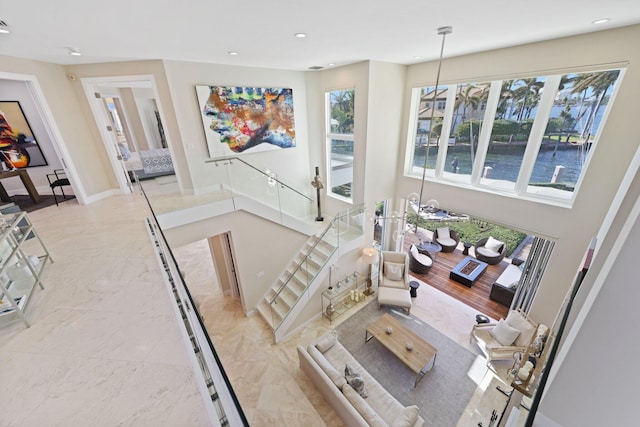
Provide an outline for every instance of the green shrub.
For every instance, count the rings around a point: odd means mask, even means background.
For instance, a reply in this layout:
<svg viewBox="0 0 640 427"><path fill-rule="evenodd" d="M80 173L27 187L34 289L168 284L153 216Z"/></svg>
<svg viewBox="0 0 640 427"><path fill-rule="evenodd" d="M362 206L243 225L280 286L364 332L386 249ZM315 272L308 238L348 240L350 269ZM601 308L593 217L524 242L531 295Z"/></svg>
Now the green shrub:
<svg viewBox="0 0 640 427"><path fill-rule="evenodd" d="M467 242L473 245L482 238L491 236L495 239L502 241L507 245L507 255L510 256L527 236L527 234L512 229L489 223L484 222L481 226L478 222L468 221L455 222L453 221L449 222L429 221L420 217L419 227L432 231L444 226L448 227L456 232L460 238L462 242ZM416 213L410 213L407 218L409 224L415 224L416 217Z"/></svg>

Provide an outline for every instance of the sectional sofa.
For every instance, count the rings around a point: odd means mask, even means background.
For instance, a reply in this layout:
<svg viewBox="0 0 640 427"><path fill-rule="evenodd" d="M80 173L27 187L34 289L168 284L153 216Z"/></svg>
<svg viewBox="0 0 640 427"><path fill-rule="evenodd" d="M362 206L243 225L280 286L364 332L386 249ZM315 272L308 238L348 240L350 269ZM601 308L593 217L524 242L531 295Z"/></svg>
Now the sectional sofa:
<svg viewBox="0 0 640 427"><path fill-rule="evenodd" d="M406 407L399 402L382 387L356 360L344 347L338 340L334 330L320 337L316 342L305 347L301 345L297 346L300 366L328 403L347 426L404 427L419 427L424 425L424 420L419 415L419 409L416 405ZM359 375L362 380L355 384L351 377L344 376L346 364ZM364 385L364 390L357 386ZM355 389L350 383L356 385Z"/></svg>

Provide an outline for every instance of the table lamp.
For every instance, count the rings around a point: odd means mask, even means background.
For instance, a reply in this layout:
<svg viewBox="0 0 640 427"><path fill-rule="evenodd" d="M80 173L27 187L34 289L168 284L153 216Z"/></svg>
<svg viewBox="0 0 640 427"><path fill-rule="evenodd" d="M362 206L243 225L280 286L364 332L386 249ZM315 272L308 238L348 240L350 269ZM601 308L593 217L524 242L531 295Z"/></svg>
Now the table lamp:
<svg viewBox="0 0 640 427"><path fill-rule="evenodd" d="M367 280L367 286L364 292L365 295L371 295L375 292L372 289L372 271L373 265L377 262L379 253L374 247L368 247L363 249L362 253L362 257L365 263L369 265L369 272Z"/></svg>

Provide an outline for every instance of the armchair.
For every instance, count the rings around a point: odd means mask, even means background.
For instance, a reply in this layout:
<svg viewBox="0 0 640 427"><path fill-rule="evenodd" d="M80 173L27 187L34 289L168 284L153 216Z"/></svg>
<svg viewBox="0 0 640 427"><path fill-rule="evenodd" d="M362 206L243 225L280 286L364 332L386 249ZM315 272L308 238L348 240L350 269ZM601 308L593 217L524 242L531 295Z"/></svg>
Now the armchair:
<svg viewBox="0 0 640 427"><path fill-rule="evenodd" d="M531 320L521 310L511 310L508 314L506 319L502 319L497 323L486 323L474 325L470 335L470 341L476 343L479 348L487 358L487 366L493 360L512 360L516 352L524 351L531 341L538 327L538 325Z"/></svg>
<svg viewBox="0 0 640 427"><path fill-rule="evenodd" d="M481 239L475 244L475 255L477 259L491 265L495 265L500 263L505 258L507 249L506 244L493 238L490 235L489 237Z"/></svg>
<svg viewBox="0 0 640 427"><path fill-rule="evenodd" d="M434 240L442 246L442 252L446 253L453 252L456 248L460 241L460 238L454 230L451 230L447 227L438 227L434 232Z"/></svg>
<svg viewBox="0 0 640 427"><path fill-rule="evenodd" d="M409 259L409 271L418 274L427 274L430 270L433 264L433 261L430 254L426 252L419 252L415 245L411 245L408 253Z"/></svg>
<svg viewBox="0 0 640 427"><path fill-rule="evenodd" d="M380 261L380 271L378 291L378 302L379 308L383 305L400 307L406 309L409 313L412 305L409 289L409 254L401 252L382 251Z"/></svg>

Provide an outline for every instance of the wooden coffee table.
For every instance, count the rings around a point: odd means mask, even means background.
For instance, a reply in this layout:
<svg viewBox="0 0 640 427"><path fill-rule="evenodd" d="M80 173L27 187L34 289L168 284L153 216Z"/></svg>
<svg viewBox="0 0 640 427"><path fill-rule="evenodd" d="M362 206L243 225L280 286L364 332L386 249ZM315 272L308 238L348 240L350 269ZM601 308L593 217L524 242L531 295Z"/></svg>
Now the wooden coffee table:
<svg viewBox="0 0 640 427"><path fill-rule="evenodd" d="M437 353L437 349L430 344L425 340L406 327L390 315L386 313L367 327L365 339L367 343L373 337L397 357L417 375L414 388L429 370L434 366ZM413 343L413 350L407 350L407 342ZM388 327L392 328L392 333L386 333Z"/></svg>

